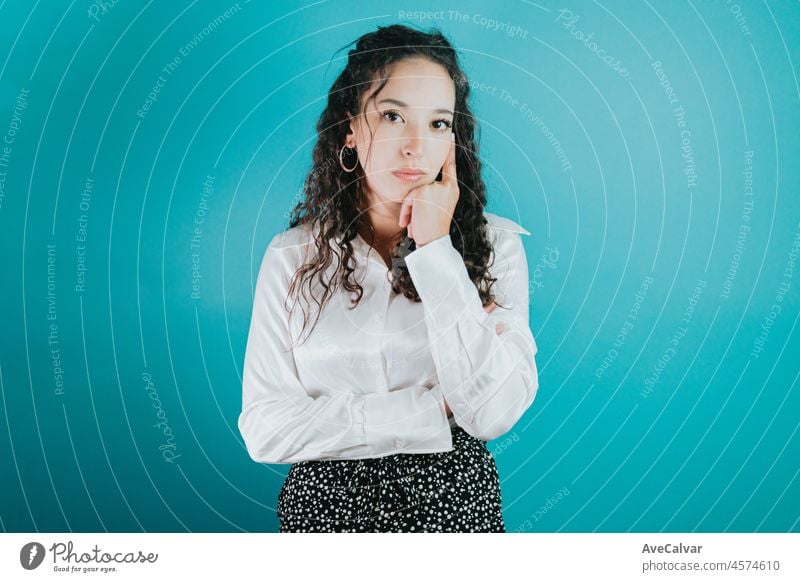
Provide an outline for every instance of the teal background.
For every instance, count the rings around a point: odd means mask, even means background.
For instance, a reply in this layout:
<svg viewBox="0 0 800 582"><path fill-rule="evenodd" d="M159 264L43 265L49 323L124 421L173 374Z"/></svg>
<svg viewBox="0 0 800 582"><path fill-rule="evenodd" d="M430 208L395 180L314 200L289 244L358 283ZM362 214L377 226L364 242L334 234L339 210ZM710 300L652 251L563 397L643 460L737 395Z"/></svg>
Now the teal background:
<svg viewBox="0 0 800 582"><path fill-rule="evenodd" d="M499 465L507 529L524 532L800 532L797 252L800 248L798 141L800 14L796 2L571 2L568 7L578 19L568 28L553 2L238 2L117 2L100 13L91 2L0 2L0 139L11 138L0 181L0 236L3 268L0 364L0 526L3 531L277 531L275 503L289 465L260 465L249 459L235 424L241 405L241 372L257 268L269 238L284 227L310 161L315 123L352 40L377 26L398 21L440 26L458 47L474 89L491 211L518 221L533 234L524 238L531 274L531 325L539 347L540 390L534 404L506 437L488 443ZM630 73L623 77L572 32L588 35ZM672 105L652 64L659 60L678 101ZM152 108L137 116L161 74L164 80ZM409 20L405 11L444 10L437 18ZM752 197L745 193L746 152L752 152ZM192 297L193 249L201 279ZM87 179L94 180L87 206L80 206ZM202 219L196 250L191 245L195 218ZM185 55L174 71L162 71L184 48ZM685 112L683 129L673 111L678 102ZM202 193L207 176L213 176L213 192ZM80 264L85 265L84 289L78 289ZM690 299L699 280L705 284L696 301Z"/></svg>

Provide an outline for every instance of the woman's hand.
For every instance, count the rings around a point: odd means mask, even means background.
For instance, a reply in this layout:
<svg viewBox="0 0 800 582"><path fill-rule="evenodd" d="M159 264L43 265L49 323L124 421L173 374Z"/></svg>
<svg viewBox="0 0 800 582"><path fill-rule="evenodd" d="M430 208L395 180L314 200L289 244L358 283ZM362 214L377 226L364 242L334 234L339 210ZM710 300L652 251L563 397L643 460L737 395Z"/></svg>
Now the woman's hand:
<svg viewBox="0 0 800 582"><path fill-rule="evenodd" d="M491 313L496 307L496 303L493 301L488 305L483 308L487 313ZM496 324L496 334L499 335L504 331L504 327L502 323L498 323L500 324Z"/></svg>
<svg viewBox="0 0 800 582"><path fill-rule="evenodd" d="M408 227L408 238L413 238L418 248L449 233L453 213L459 197L459 191L456 168L456 151L455 134L451 134L452 140L449 155L442 168L442 181L422 185L410 191L403 200L400 212L399 227Z"/></svg>
<svg viewBox="0 0 800 582"><path fill-rule="evenodd" d="M494 300L488 305L483 308L487 313L491 313L496 307ZM503 325L504 324L500 323L496 325L496 334L499 335L503 333L504 329ZM445 402L444 400L446 416L448 417L452 416L452 412L445 399Z"/></svg>

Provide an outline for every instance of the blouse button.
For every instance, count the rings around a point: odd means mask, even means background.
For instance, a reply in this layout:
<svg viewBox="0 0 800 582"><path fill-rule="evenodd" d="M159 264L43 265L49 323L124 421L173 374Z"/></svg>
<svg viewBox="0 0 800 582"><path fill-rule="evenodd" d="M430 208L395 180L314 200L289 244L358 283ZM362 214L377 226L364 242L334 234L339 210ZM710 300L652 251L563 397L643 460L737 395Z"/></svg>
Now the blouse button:
<svg viewBox="0 0 800 582"><path fill-rule="evenodd" d="M403 448L405 444L403 440L399 439L395 439L394 442L394 447L398 449L402 449Z"/></svg>

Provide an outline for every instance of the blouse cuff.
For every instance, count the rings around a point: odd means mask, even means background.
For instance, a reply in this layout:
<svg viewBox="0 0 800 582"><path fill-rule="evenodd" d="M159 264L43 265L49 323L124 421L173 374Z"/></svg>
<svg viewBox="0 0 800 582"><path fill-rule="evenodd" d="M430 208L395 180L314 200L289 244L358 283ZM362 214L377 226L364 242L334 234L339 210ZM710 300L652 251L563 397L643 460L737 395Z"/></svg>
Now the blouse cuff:
<svg viewBox="0 0 800 582"><path fill-rule="evenodd" d="M481 324L489 317L482 305L477 289L470 279L463 257L452 244L451 235L447 234L416 249L405 257L405 262L418 293L432 322L440 329L445 329L455 324L461 317L470 316L476 317Z"/></svg>

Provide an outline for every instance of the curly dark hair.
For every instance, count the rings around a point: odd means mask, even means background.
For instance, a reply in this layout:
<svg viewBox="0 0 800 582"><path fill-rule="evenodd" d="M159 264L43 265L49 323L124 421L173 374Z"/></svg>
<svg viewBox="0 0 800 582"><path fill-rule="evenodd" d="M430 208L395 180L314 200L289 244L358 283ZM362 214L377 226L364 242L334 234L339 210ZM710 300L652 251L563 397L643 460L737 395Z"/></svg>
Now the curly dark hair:
<svg viewBox="0 0 800 582"><path fill-rule="evenodd" d="M355 47L349 51L347 64L329 90L327 105L316 124L318 139L313 149L313 167L305 179L303 189L305 197L292 209L289 228L310 223L317 248L312 260L297 269L287 295L298 295L301 289L307 301L304 285L319 308L313 329L325 304L340 284L355 297L351 299L351 309L358 305L364 290L352 277L356 267L351 241L358 235L357 226L362 218L363 187L366 177L360 163L352 173L345 172L339 164L339 151L348 136L348 112L366 111L367 104L361 109L361 98L375 80L381 81L369 98L375 100L388 81L387 70L391 64L413 57L424 57L444 67L454 81L456 94L453 127L456 138L456 159L460 195L454 211L450 231L452 243L462 256L470 278L476 286L485 307L496 299L490 290L496 280L488 272L492 248L483 211L486 204L485 188L475 135L476 123L469 106L470 87L453 47L439 29L419 30L403 25L382 26L358 39ZM404 261L404 254L414 250L415 244L405 228L401 242L392 250L392 291L416 302L421 301ZM313 295L312 289L315 275L324 290L321 300ZM335 255L339 262L329 281L323 279ZM309 321L304 309L303 331ZM342 253L332 252L336 245Z"/></svg>

